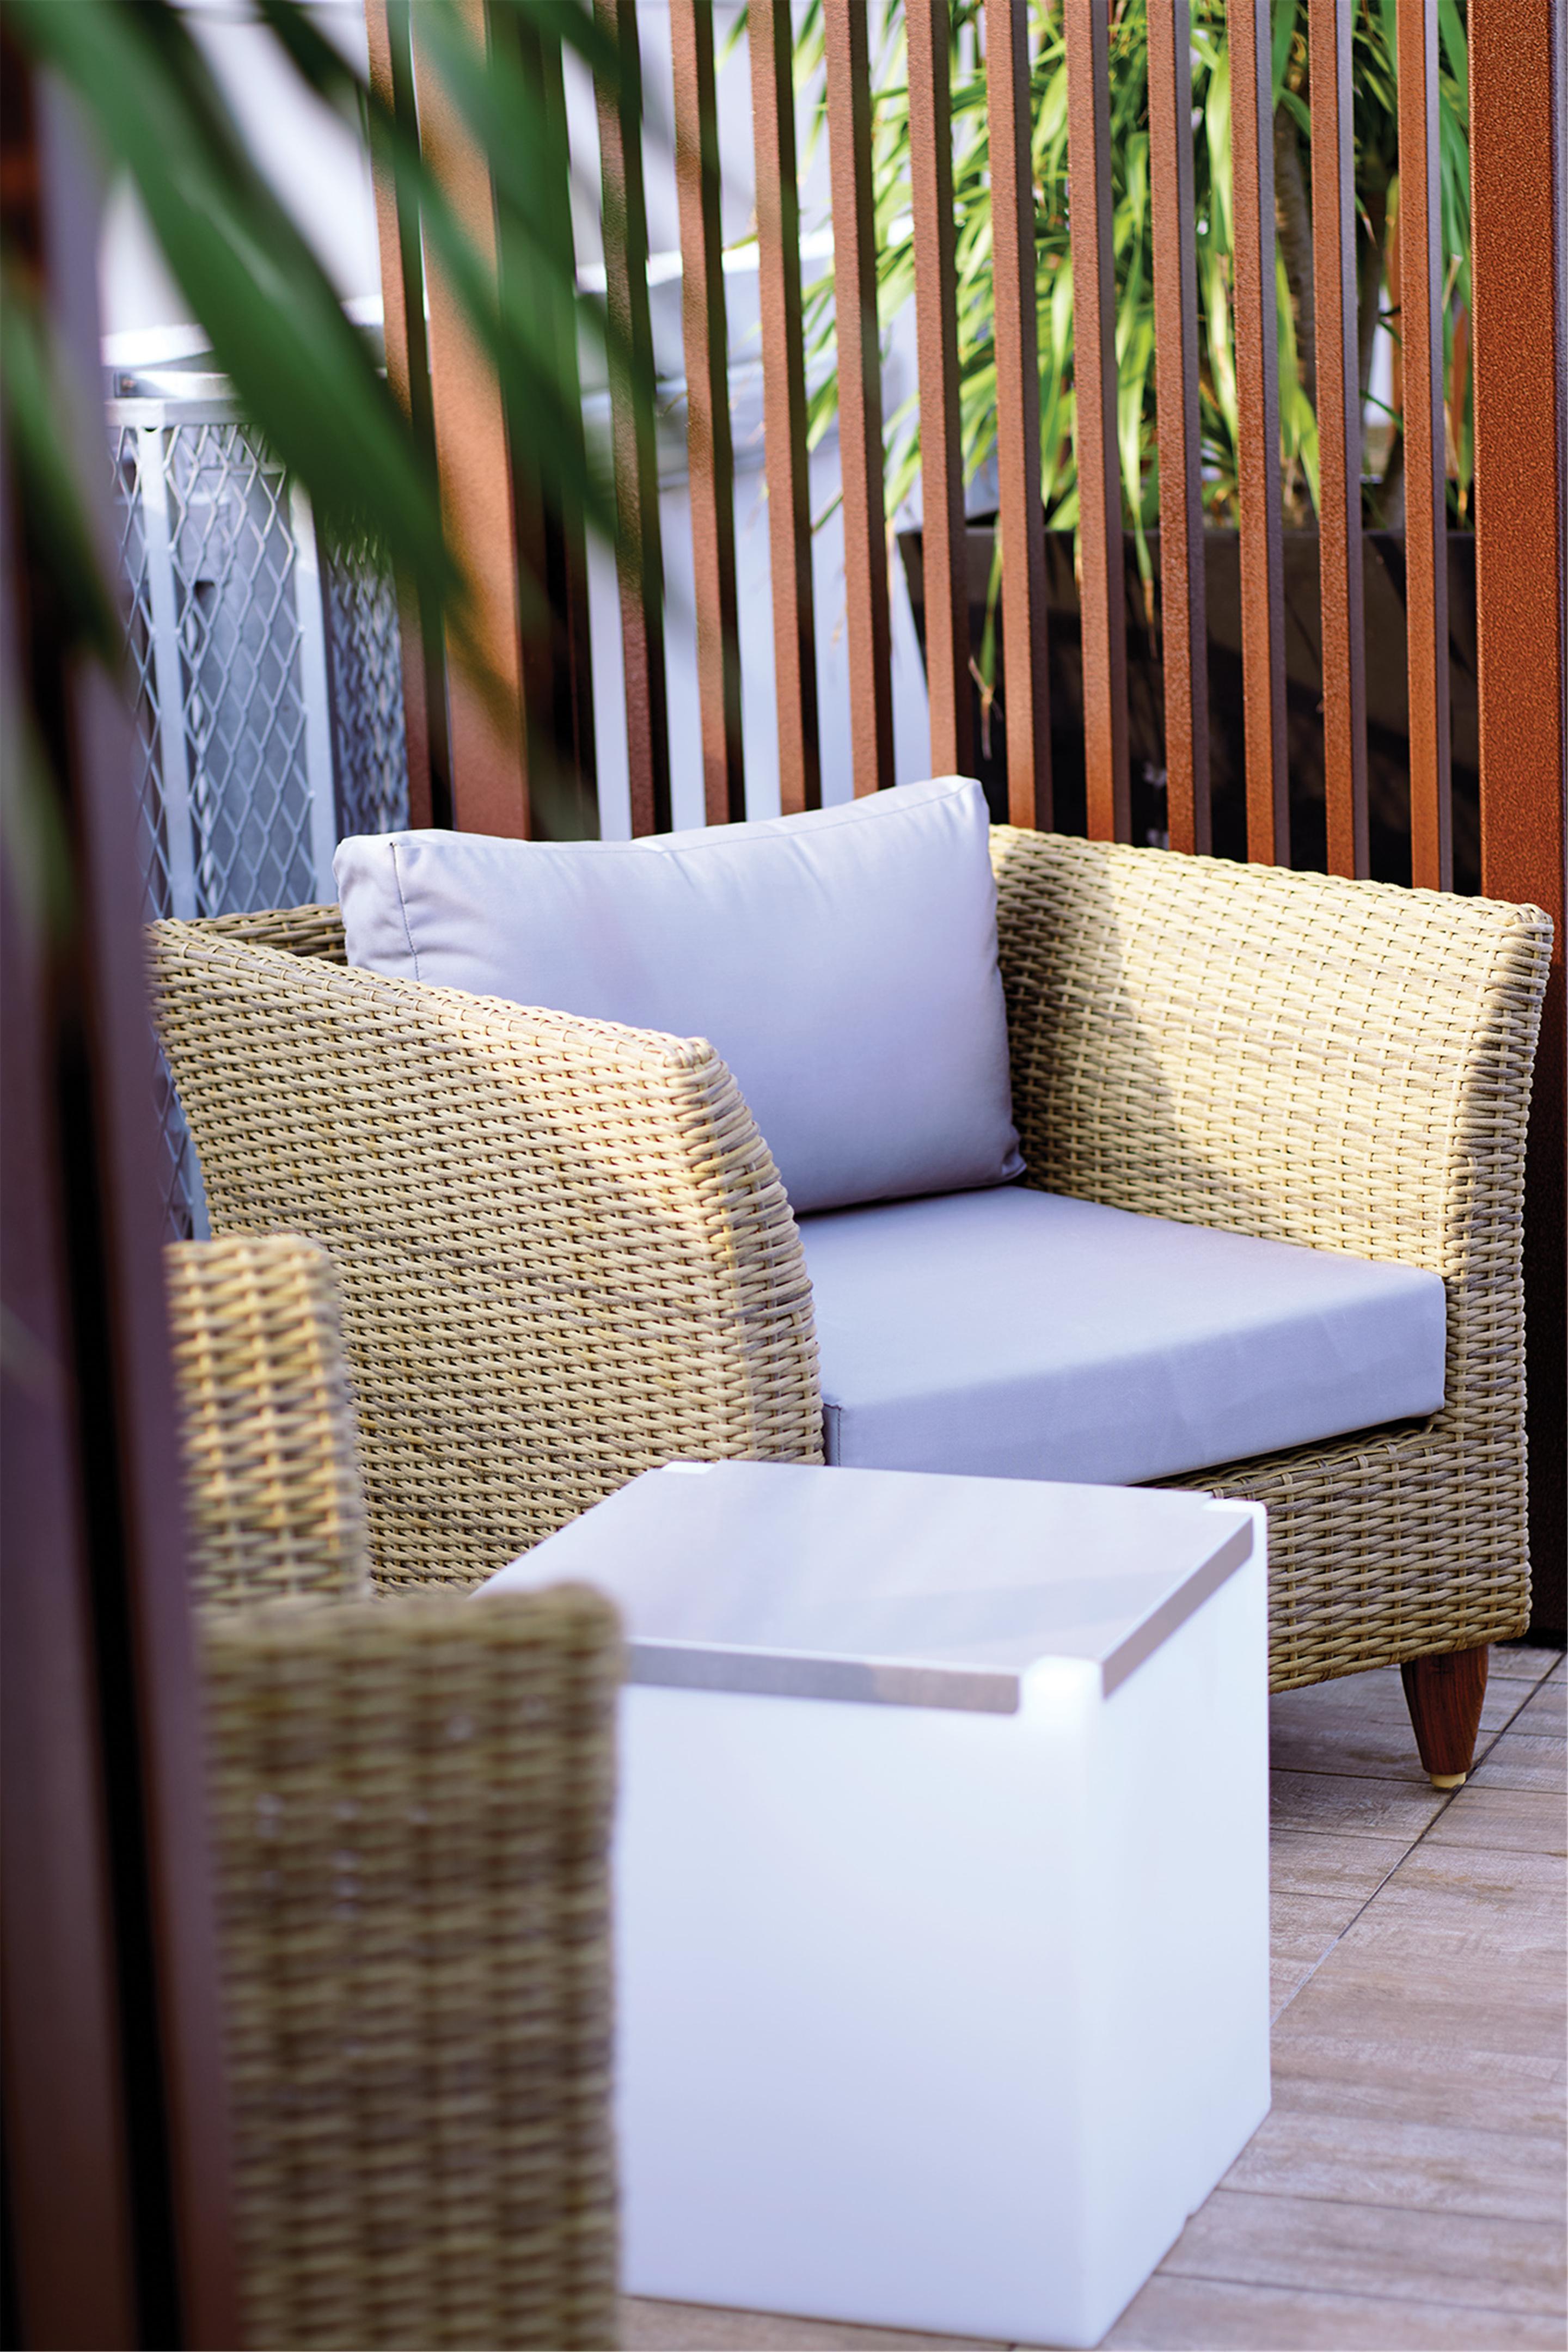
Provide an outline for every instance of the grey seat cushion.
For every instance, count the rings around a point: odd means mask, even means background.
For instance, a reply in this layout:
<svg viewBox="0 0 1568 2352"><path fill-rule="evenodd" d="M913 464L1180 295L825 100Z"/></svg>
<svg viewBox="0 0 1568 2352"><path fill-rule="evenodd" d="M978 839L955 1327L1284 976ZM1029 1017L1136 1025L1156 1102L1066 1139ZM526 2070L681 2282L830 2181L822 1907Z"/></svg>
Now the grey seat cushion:
<svg viewBox="0 0 1568 2352"><path fill-rule="evenodd" d="M1431 1272L1146 1217L1016 1186L823 1213L800 1223L814 1293L830 1464L1122 1485L1175 1475L1436 1410L1444 1402L1446 1306L1442 1277Z"/></svg>

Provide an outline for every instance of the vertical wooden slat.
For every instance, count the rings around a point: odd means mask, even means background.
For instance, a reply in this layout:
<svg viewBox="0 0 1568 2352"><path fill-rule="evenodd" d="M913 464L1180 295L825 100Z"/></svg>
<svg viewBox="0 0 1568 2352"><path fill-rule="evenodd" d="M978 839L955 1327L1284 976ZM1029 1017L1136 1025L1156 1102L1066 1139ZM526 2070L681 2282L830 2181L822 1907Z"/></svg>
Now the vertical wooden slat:
<svg viewBox="0 0 1568 2352"><path fill-rule="evenodd" d="M1444 377L1436 0L1398 0L1400 348L1403 364L1407 656L1409 703L1412 881L1418 887L1449 888L1452 885L1449 671Z"/></svg>
<svg viewBox="0 0 1568 2352"><path fill-rule="evenodd" d="M894 783L888 570L883 471L882 415L870 146L871 98L866 0L824 0L827 116L834 233L835 311L839 402L839 434L853 778L857 796Z"/></svg>
<svg viewBox="0 0 1568 2352"><path fill-rule="evenodd" d="M682 259L682 309L687 383L689 468L694 563L697 652L706 819L710 824L742 821L745 808L733 509L733 462L729 400L726 307L722 267L720 163L713 51L712 0L671 0L676 169Z"/></svg>
<svg viewBox="0 0 1568 2352"><path fill-rule="evenodd" d="M985 0L987 95L991 176L1000 529L1003 552L1003 635L1009 815L1015 824L1049 828L1052 820L1043 524L1039 452L1040 418L1027 0Z"/></svg>
<svg viewBox="0 0 1568 2352"><path fill-rule="evenodd" d="M1107 0L1065 0L1074 319L1075 448L1079 492L1081 572L1080 599L1088 833L1091 839L1127 841L1131 835L1123 547L1117 430L1118 381L1110 115Z"/></svg>
<svg viewBox="0 0 1568 2352"><path fill-rule="evenodd" d="M5 1635L0 1645L0 2105L5 2156L6 2301L17 2316L7 2340L31 2346L138 2344L132 2161L124 2110L118 1971L79 1430L71 1379L72 1307L62 1269L69 1257L58 1135L58 957L42 920L17 827L0 835L0 998L6 1044L0 1064L0 1263L8 1334L0 1370L0 1592ZM7 448L0 485L0 681L8 712L21 710L20 656L38 624L14 540ZM17 58L6 55L5 107L12 114L23 85ZM15 174L18 147L7 122L5 167Z"/></svg>
<svg viewBox="0 0 1568 2352"><path fill-rule="evenodd" d="M1189 0L1172 0L1148 12L1148 54L1153 285L1160 474L1160 579L1168 835L1173 850L1206 855L1211 845L1206 612L1201 467L1190 17Z"/></svg>
<svg viewBox="0 0 1568 2352"><path fill-rule="evenodd" d="M426 331L424 269L416 195L399 178L391 141L375 127L383 111L411 144L417 139L409 0L364 0L372 94L372 150L383 302L385 358L388 384L434 466L435 446ZM422 607L416 591L400 587L400 630L411 826L450 825L452 819L450 772L447 742L446 685L439 614Z"/></svg>
<svg viewBox="0 0 1568 2352"><path fill-rule="evenodd" d="M632 834L668 830L671 821L667 688L664 653L662 555L652 397L654 368L647 289L647 237L641 156L642 89L636 0L595 0L595 16L616 50L618 69L613 85L601 77L598 94L617 543Z"/></svg>
<svg viewBox="0 0 1568 2352"><path fill-rule="evenodd" d="M495 685L490 692L456 654L451 632L447 643L447 705L454 822L463 829L525 838L532 830L524 723L516 528L507 423L496 373L444 270L433 268L428 282L428 350L434 425L447 538L470 587L469 625L475 652ZM498 263L495 214L489 166L446 91L438 68L420 40L421 11L412 14L422 145L458 220L487 267ZM469 37L481 47L488 42L486 0L454 0Z"/></svg>
<svg viewBox="0 0 1568 2352"><path fill-rule="evenodd" d="M1352 0L1310 0L1309 27L1312 122L1311 168L1320 482L1320 551L1327 866L1330 873L1362 877L1369 872L1361 480L1361 425L1357 335L1356 214L1353 177L1352 47Z"/></svg>
<svg viewBox="0 0 1568 2352"><path fill-rule="evenodd" d="M781 805L785 814L820 805L821 789L799 247L799 216L790 0L751 0L749 16L763 383L763 427L769 521Z"/></svg>
<svg viewBox="0 0 1568 2352"><path fill-rule="evenodd" d="M1285 688L1270 12L1268 0L1228 0L1226 12L1231 76L1236 354L1238 414L1238 480L1247 856L1252 862L1289 865L1289 841L1285 730Z"/></svg>
<svg viewBox="0 0 1568 2352"><path fill-rule="evenodd" d="M1552 916L1555 937L1532 1095L1525 1195L1525 1307L1528 1354L1531 1542L1535 1626L1560 1635L1568 1615L1564 1426L1568 1416L1568 1310L1564 920L1568 911L1568 29L1565 0L1471 0L1468 14L1471 118L1473 341L1482 887L1490 896L1537 903Z"/></svg>
<svg viewBox="0 0 1568 2352"><path fill-rule="evenodd" d="M522 579L542 583L547 613L524 633L522 671L531 824L538 838L597 837L598 820L586 536L582 506L565 498L537 463L533 421L526 415L508 418L519 563ZM530 250L528 238L507 234L500 264L509 289L520 280L541 322L549 320L554 380L560 388L571 464L580 477L586 465L579 370L569 140L559 26L551 9L491 9L491 37L510 38L524 75L540 93L546 160L542 250Z"/></svg>
<svg viewBox="0 0 1568 2352"><path fill-rule="evenodd" d="M135 745L118 685L78 639L55 568L7 517L0 530L0 646L9 712L30 743L27 821L5 829L6 1095L20 1050L26 1124L4 1129L5 1383L21 1385L47 1459L16 1455L6 1393L5 1534L31 1521L72 1591L40 1592L41 1563L4 1555L5 1906L3 1918L6 2235L30 2344L233 2346L241 2340L216 1899L207 1840L203 1714L183 1522L181 1464L158 1239L163 1219L135 824ZM0 204L7 259L48 318L63 394L50 421L101 580L115 577L104 450L96 262L101 237L100 183L75 105L61 82L30 72L7 38L0 60ZM43 1751L18 1762L10 1703L18 1669L28 1677L23 1725ZM60 1981L45 1979L50 1940L74 1927L97 1939L96 1950L58 1952ZM17 1265L18 1213L48 1248L43 1264ZM103 2244L82 2235L78 2169L89 2214L106 2227ZM11 1643L22 1632L46 1645L14 1660ZM74 1731L87 1742L73 1762L58 1752ZM127 2252L137 2308L126 2330ZM58 1497L68 1515L58 1532L45 1516ZM24 1299L42 1309L37 1329L17 1315ZM10 2003L25 1989L37 2005L19 2016Z"/></svg>
<svg viewBox="0 0 1568 2352"><path fill-rule="evenodd" d="M906 0L912 224L919 391L921 431L922 559L931 773L969 772L974 760L956 310L950 75L950 20L947 0Z"/></svg>

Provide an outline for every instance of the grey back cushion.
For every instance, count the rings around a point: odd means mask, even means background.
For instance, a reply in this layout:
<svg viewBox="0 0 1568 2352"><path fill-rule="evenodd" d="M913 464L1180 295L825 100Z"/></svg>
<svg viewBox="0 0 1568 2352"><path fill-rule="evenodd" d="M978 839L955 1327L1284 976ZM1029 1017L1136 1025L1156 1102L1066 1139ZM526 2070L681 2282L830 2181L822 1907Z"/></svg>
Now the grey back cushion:
<svg viewBox="0 0 1568 2352"><path fill-rule="evenodd" d="M844 805L789 817L614 843L544 844L437 831L345 839L334 858L350 963L375 971L653 1031L709 1038L734 1073L798 1212L996 1184L1022 1172L1010 1084L985 803L976 782L955 778L903 786Z"/></svg>

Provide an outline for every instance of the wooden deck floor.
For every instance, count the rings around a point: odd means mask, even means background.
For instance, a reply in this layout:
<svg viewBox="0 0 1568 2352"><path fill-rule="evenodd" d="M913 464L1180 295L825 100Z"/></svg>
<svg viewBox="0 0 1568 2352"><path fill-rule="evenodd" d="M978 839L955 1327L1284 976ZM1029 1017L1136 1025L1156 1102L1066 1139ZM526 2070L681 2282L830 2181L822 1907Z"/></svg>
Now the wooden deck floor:
<svg viewBox="0 0 1568 2352"><path fill-rule="evenodd" d="M1429 1789L1416 1761L1396 1671L1360 1675L1277 1699L1273 1712L1273 2109L1263 2126L1105 2341L1108 2347L1257 2352L1332 2346L1345 2352L1500 2352L1564 2346L1565 1823L1564 1660L1555 1653L1516 1647L1494 1651L1477 1769L1466 1788L1447 1798ZM624 2305L627 2352L953 2350L958 2339L643 2301Z"/></svg>

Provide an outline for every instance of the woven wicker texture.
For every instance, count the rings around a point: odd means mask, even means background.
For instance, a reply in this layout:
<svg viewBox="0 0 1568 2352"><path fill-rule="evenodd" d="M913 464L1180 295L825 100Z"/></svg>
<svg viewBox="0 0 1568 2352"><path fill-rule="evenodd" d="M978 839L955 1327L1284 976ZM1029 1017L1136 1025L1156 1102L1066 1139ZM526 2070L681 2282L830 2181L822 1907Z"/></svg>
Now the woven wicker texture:
<svg viewBox="0 0 1568 2352"><path fill-rule="evenodd" d="M475 1581L647 1466L676 1457L820 1459L820 1409L809 1286L795 1223L771 1159L728 1070L706 1042L653 1035L346 970L332 911L308 908L288 915L154 927L154 982L163 1038L199 1152L215 1232L299 1231L327 1245L339 1276L378 1586Z"/></svg>
<svg viewBox="0 0 1568 2352"><path fill-rule="evenodd" d="M994 837L1016 1113L1033 1182L1128 1209L1437 1268L1449 1290L1448 1402L1434 1419L1182 1481L1264 1499L1271 1508L1271 1675L1276 1688L1518 1633L1527 1619L1520 1259L1524 1126L1551 928L1540 910L999 829ZM474 1479L494 1487L497 1436L521 1421L530 1438L501 1469L543 1496L483 1519L542 1533L652 1459L733 1453L817 1459L817 1403L808 1288L787 1206L731 1080L705 1049L321 967L342 950L325 909L157 929L156 979L165 1040L221 1226L299 1226L332 1246L351 1297L351 1357L363 1398L384 1392L370 1490L378 1573L417 1573L389 1529L462 1508L462 1464L418 1453L415 1359L444 1431L467 1393L452 1350L467 1332L480 1367L506 1364L472 1416ZM441 1233L457 1307L444 1349L424 1345ZM540 1270L536 1287L495 1239L501 1200ZM684 1142L710 1118L729 1156ZM489 1568L505 1550L458 1555L453 1573ZM388 1374L404 1349L411 1369L403 1389Z"/></svg>
<svg viewBox="0 0 1568 2352"><path fill-rule="evenodd" d="M586 2347L615 2343L616 2248L609 2094L613 2005L606 1896L617 1645L613 1612L598 1596L566 1586L539 1596L414 1596L379 1605L300 1601L206 1613L208 1736L247 2341L253 2346Z"/></svg>
<svg viewBox="0 0 1568 2352"><path fill-rule="evenodd" d="M356 1598L369 1590L363 1501L330 1259L320 1247L296 1235L171 1245L165 1253L171 1331L186 1452L188 1548L201 1600L229 1601L317 1592Z"/></svg>
<svg viewBox="0 0 1568 2352"><path fill-rule="evenodd" d="M1447 1402L1432 1420L1172 1481L1263 1500L1270 1510L1271 1677L1276 1689L1426 1653L1468 1646L1521 1632L1528 1617L1521 1222L1530 1076L1550 945L1550 921L1536 908L1004 830L994 837L1017 1121L1033 1183L1133 1211L1432 1268L1446 1276L1448 1318Z"/></svg>

